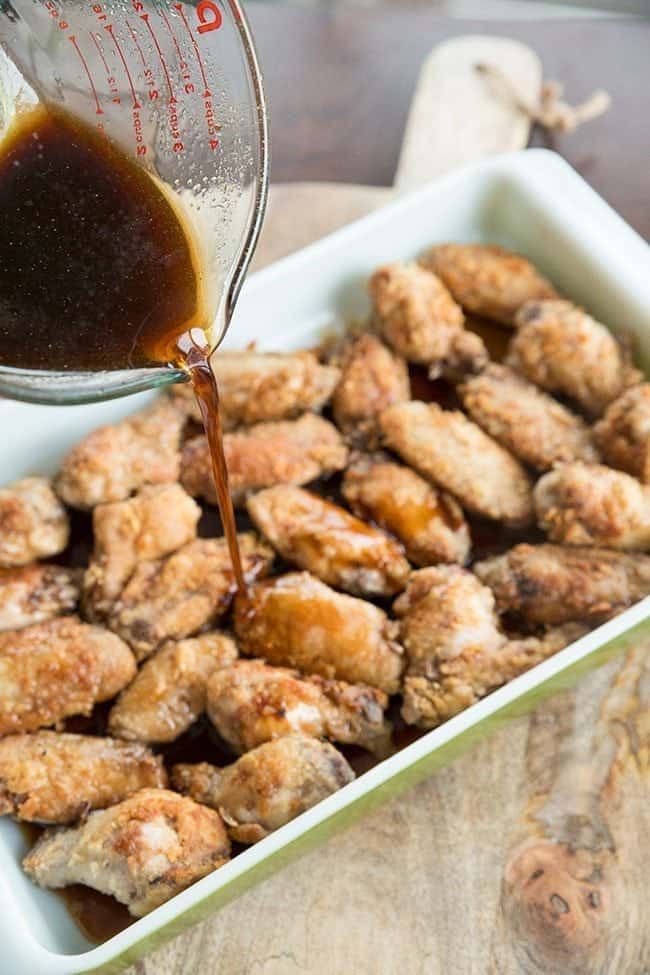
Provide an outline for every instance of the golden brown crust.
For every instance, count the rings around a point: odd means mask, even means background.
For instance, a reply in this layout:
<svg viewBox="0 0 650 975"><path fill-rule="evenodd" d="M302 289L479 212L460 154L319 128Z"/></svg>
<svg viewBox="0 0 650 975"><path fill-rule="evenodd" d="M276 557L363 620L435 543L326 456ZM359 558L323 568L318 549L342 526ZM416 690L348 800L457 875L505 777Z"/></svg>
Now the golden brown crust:
<svg viewBox="0 0 650 975"><path fill-rule="evenodd" d="M213 623L227 611L234 595L236 584L226 541L222 538L206 539L201 538L189 543L165 559L142 562L138 564L130 580L109 614L108 625L129 643L139 661L148 656L165 640L180 640ZM267 572L273 560L273 551L250 532L238 535L244 573L251 580Z"/></svg>
<svg viewBox="0 0 650 975"><path fill-rule="evenodd" d="M389 408L381 417L381 426L386 444L424 476L455 496L464 508L479 515L516 526L530 523L533 513L531 481L521 464L507 451L460 412L443 410L437 404L414 401Z"/></svg>
<svg viewBox="0 0 650 975"><path fill-rule="evenodd" d="M25 565L33 561L59 554L67 547L69 536L69 521L67 513L52 489L50 480L43 477L28 477L0 489L0 566L11 567Z"/></svg>
<svg viewBox="0 0 650 975"><path fill-rule="evenodd" d="M636 477L646 484L650 483L650 383L641 383L627 390L609 405L601 420L596 424L594 431L596 440L606 462L614 467L619 468Z"/></svg>
<svg viewBox="0 0 650 975"><path fill-rule="evenodd" d="M555 290L524 257L494 245L460 244L440 244L430 249L420 263L440 277L455 299L465 310L507 325L513 325L515 313L528 300L551 299L557 297Z"/></svg>
<svg viewBox="0 0 650 975"><path fill-rule="evenodd" d="M48 824L68 824L83 817L92 810L112 806L142 788L165 788L167 780L161 757L156 757L143 744L119 742L109 738L41 731L33 734L13 735L0 740L0 814L9 814L20 820Z"/></svg>
<svg viewBox="0 0 650 975"><path fill-rule="evenodd" d="M248 500L247 509L254 524L286 561L309 571L330 585L355 595L368 597L391 596L405 587L410 570L401 545L379 530L368 525L342 508L312 493L290 485L278 485L258 493Z"/></svg>
<svg viewBox="0 0 650 975"><path fill-rule="evenodd" d="M152 405L114 425L101 427L93 431L72 449L65 457L55 480L55 490L69 506L88 510L98 504L123 500L136 490L148 484L170 483L178 480L180 455L179 449L184 417L168 397L159 397Z"/></svg>
<svg viewBox="0 0 650 975"><path fill-rule="evenodd" d="M224 449L232 498L236 505L242 505L251 492L282 483L301 485L322 477L326 477L343 468L347 460L347 449L340 434L330 422L312 414L306 414L299 419L292 421L261 423L247 429L224 435ZM205 437L201 436L188 441L183 450L181 478L184 487L192 496L204 498L211 503L216 504L216 496L209 453Z"/></svg>
<svg viewBox="0 0 650 975"><path fill-rule="evenodd" d="M577 460L596 462L598 458L591 431L585 421L506 366L491 364L479 375L470 378L458 388L463 405L473 420L491 436L525 463L540 470L549 470L555 463Z"/></svg>
<svg viewBox="0 0 650 975"><path fill-rule="evenodd" d="M95 703L113 698L135 676L136 666L133 655L126 644L116 635L100 627L84 623L73 615L30 626L18 631L0 633L0 735L29 731L55 724L70 715L90 713Z"/></svg>
<svg viewBox="0 0 650 975"><path fill-rule="evenodd" d="M61 566L46 564L33 564L11 569L0 569L0 631L18 629L75 611L79 599L81 579L81 571Z"/></svg>
<svg viewBox="0 0 650 975"><path fill-rule="evenodd" d="M111 710L109 717L109 731L118 738L153 743L171 742L188 729L204 711L206 703L206 690L209 677L217 670L233 663L237 656L237 649L233 640L224 633L205 633L196 638L166 643L144 663L133 681L121 694Z"/></svg>
<svg viewBox="0 0 650 975"><path fill-rule="evenodd" d="M358 455L345 473L342 485L342 493L352 510L360 517L373 522L397 537L404 546L409 560L420 567L441 562L464 562L469 558L470 534L462 510L454 498L430 484L409 468L395 462L386 454Z"/></svg>
<svg viewBox="0 0 650 975"><path fill-rule="evenodd" d="M283 575L251 586L246 596L239 595L235 602L234 626L241 652L246 655L261 657L273 664L295 667L305 672L356 683L367 683L390 694L398 691L403 664L402 649L394 640L396 627L379 608L365 601L336 592L306 572Z"/></svg>

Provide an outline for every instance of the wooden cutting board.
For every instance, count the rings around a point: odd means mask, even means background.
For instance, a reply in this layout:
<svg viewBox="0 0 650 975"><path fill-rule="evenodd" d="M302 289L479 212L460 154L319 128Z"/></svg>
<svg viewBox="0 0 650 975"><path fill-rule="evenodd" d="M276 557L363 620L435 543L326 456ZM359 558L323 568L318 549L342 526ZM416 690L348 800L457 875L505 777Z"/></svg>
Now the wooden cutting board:
<svg viewBox="0 0 650 975"><path fill-rule="evenodd" d="M650 971L650 922L647 907L647 875L650 858L650 670L646 645L614 662L475 748L472 752L202 923L130 970L130 975L391 975L641 975ZM272 91L284 110L292 105L288 77L317 63L325 79L310 125L345 117L328 85L327 66L356 81L362 105L390 100L402 74L411 71L409 50L420 50L425 14L420 10L400 36L404 51L395 51L396 12L375 10L319 12L268 6L253 13ZM269 261L385 202L393 188L310 183L275 186L257 264ZM436 84L468 94L468 78L437 77L440 61L433 56L414 101L397 173L402 185L411 185L460 161L497 149L491 122L480 133L467 116L443 146L436 138L448 101L429 110ZM629 63L636 85L647 92L650 70L636 26L628 27L629 48L618 73L614 70L615 52L600 29L561 23L515 25L512 31L536 47L540 36L556 67L599 83L604 72L620 113L632 82L622 68ZM277 167L283 175L295 169L318 176L317 150L302 132L298 109L274 115L278 144L302 146L302 163L284 150ZM322 175L336 179L340 172L382 172L389 152L369 170L366 145L351 138ZM647 133L637 128L631 106L627 120L638 163L629 169L630 188L611 181L610 193L627 192L630 201L647 174ZM527 129L520 118L502 118L498 131L504 147L525 144ZM539 61L512 47L511 51L531 89L539 84ZM369 71L382 50L392 87L384 92ZM621 133L627 124L619 118L594 125L594 142L603 142L602 127ZM630 147L612 136L612 170ZM441 20L428 36L447 35L450 22ZM579 146L590 146L587 128L577 137ZM364 87L364 79L381 89L371 95ZM602 163L592 159L592 165L603 179ZM336 148L337 132L326 136ZM621 37L621 24L609 36Z"/></svg>

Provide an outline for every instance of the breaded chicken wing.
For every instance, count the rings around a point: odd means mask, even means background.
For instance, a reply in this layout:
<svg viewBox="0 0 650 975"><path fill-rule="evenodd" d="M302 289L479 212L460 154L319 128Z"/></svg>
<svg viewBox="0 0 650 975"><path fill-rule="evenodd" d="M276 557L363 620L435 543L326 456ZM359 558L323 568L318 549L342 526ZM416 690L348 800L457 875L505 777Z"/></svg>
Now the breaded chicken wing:
<svg viewBox="0 0 650 975"><path fill-rule="evenodd" d="M149 484L169 483L178 480L180 455L180 436L186 418L165 395L145 409L113 425L104 426L93 431L71 450L65 457L55 480L55 490L69 506L88 510L98 504L123 500L137 489Z"/></svg>
<svg viewBox="0 0 650 975"><path fill-rule="evenodd" d="M324 737L346 744L355 744L373 751L383 751L388 744L391 727L384 714L389 699L383 692L363 684L350 684L313 675L304 677L294 670L270 666L258 660L240 660L231 666L215 671L208 681L207 700L207 713L222 738L237 752L247 751L269 740L296 733L313 737Z"/></svg>
<svg viewBox="0 0 650 975"><path fill-rule="evenodd" d="M0 566L11 567L25 565L36 560L59 554L67 547L69 536L69 522L67 513L52 489L50 481L43 477L28 477L0 489Z"/></svg>
<svg viewBox="0 0 650 975"><path fill-rule="evenodd" d="M224 429L266 421L290 419L308 411L318 411L327 403L339 378L339 371L334 365L321 365L312 351L301 351L289 354L265 353L249 351L221 351L210 358L219 388L220 408ZM174 384L169 389L175 404L196 422L201 422L201 415L191 386Z"/></svg>
<svg viewBox="0 0 650 975"><path fill-rule="evenodd" d="M465 330L463 326L463 314L440 279L430 271L416 264L395 263L379 268L372 276L369 284L376 325L382 336L395 351L409 361L429 366L429 372L432 379L442 375L452 378L475 372L486 364L488 357L483 341L477 334Z"/></svg>
<svg viewBox="0 0 650 975"><path fill-rule="evenodd" d="M164 788L168 782L161 757L156 757L143 744L119 742L109 738L45 731L32 734L11 735L0 740L0 815L8 814L20 820L48 824L68 824L83 817L91 810L105 808L121 801L141 788Z"/></svg>
<svg viewBox="0 0 650 975"><path fill-rule="evenodd" d="M83 623L75 616L67 616L13 631L0 633L0 735L29 731L55 724L70 715L90 713L95 703L110 699L133 679L136 669L134 657L127 645L116 635L100 627Z"/></svg>
<svg viewBox="0 0 650 975"><path fill-rule="evenodd" d="M474 565L475 574L494 592L499 612L514 611L533 623L558 624L571 621L601 622L616 614L650 593L650 557L639 553L629 554L601 548L573 548L550 544L533 545L519 544L504 554L486 559Z"/></svg>
<svg viewBox="0 0 650 975"><path fill-rule="evenodd" d="M569 397L591 416L600 416L609 404L627 388L642 379L641 373L629 365L623 349L606 327L592 318L583 310L567 301L530 301L517 312L516 321L518 329L511 341L506 363L542 389Z"/></svg>
<svg viewBox="0 0 650 975"><path fill-rule="evenodd" d="M495 245L466 244L443 244L432 247L420 262L439 276L459 304L468 312L509 325L513 325L515 313L526 301L551 299L558 297L552 285L537 272L530 262L521 256Z"/></svg>
<svg viewBox="0 0 650 975"><path fill-rule="evenodd" d="M408 371L404 360L396 355L377 337L369 333L364 333L347 343L339 355L341 378L333 393L332 406L335 421L351 444L373 446L377 443L379 414L389 406L410 400L410 383Z"/></svg>
<svg viewBox="0 0 650 975"><path fill-rule="evenodd" d="M227 825L231 839L243 843L255 843L304 812L354 779L354 773L343 756L330 743L309 737L295 735L264 743L239 758L233 765L220 769L206 763L195 765L176 765L172 771L173 785L198 801L219 811Z"/></svg>
<svg viewBox="0 0 650 975"><path fill-rule="evenodd" d="M535 486L534 497L538 524L547 534L550 540L570 545L599 545L616 549L650 550L650 489L626 473L601 465L577 463L559 465L542 477Z"/></svg>
<svg viewBox="0 0 650 975"><path fill-rule="evenodd" d="M398 691L403 664L402 648L394 639L397 627L381 609L363 600L336 592L306 572L287 574L250 586L247 594L239 594L235 601L234 627L241 653L266 659L272 664L295 667L307 673L314 673L325 677L369 684L389 694Z"/></svg>
<svg viewBox="0 0 650 975"><path fill-rule="evenodd" d="M73 612L79 600L81 580L81 571L55 565L41 564L33 564L13 569L0 569L0 631L19 629L54 617Z"/></svg>
<svg viewBox="0 0 650 975"><path fill-rule="evenodd" d="M394 611L401 618L400 635L408 657L408 667L404 683L404 699L402 714L406 722L425 728L434 727L463 710L492 691L559 650L585 632L585 628L577 624L567 624L543 636L510 640L499 630L491 591L470 572L457 566L437 566L413 573L406 591L395 602Z"/></svg>
<svg viewBox="0 0 650 975"><path fill-rule="evenodd" d="M139 563L108 617L108 626L129 643L139 660L144 659L166 640L180 640L213 623L227 611L235 591L236 584L226 541L222 538L210 539L199 538L164 559ZM252 532L238 535L243 567L246 578L251 580L266 573L273 560L273 554L269 547L256 539Z"/></svg>
<svg viewBox="0 0 650 975"><path fill-rule="evenodd" d="M238 655L235 642L224 633L203 633L196 638L166 643L141 667L132 683L120 695L109 714L109 732L119 738L152 743L172 742L189 728L205 710L207 682L214 671L232 664Z"/></svg>
<svg viewBox="0 0 650 975"><path fill-rule="evenodd" d="M409 468L392 461L387 454L359 455L345 473L342 485L342 493L352 510L360 517L374 522L397 537L404 546L409 560L420 567L441 562L465 562L469 556L470 534L462 510L453 497L430 484Z"/></svg>
<svg viewBox="0 0 650 975"><path fill-rule="evenodd" d="M311 492L289 485L278 485L260 492L248 499L247 510L254 524L285 560L310 572L329 584L356 595L370 597L389 596L403 590L411 570L401 545L379 530L370 526L340 507Z"/></svg>
<svg viewBox="0 0 650 975"><path fill-rule="evenodd" d="M142 789L127 799L107 809L93 812L83 824L76 828L47 830L23 860L23 867L32 880L43 887L60 888L75 884L82 884L112 896L127 906L131 914L137 917L143 916L227 861L230 853L230 846L224 825L218 813L174 792L161 789Z"/></svg>
<svg viewBox="0 0 650 975"><path fill-rule="evenodd" d="M609 405L602 418L596 425L594 430L596 441L606 462L614 467L619 468L636 477L645 484L650 484L650 383L640 383L626 391Z"/></svg>
<svg viewBox="0 0 650 975"><path fill-rule="evenodd" d="M445 411L437 405L414 401L389 408L381 417L381 425L386 444L424 476L455 496L464 508L476 514L515 526L528 524L533 513L531 480L521 464L506 450L458 411Z"/></svg>
<svg viewBox="0 0 650 975"><path fill-rule="evenodd" d="M469 378L458 390L465 409L476 423L523 462L540 470L549 470L556 462L577 460L596 462L598 458L591 431L585 421L512 370L502 365L490 364L480 375Z"/></svg>
<svg viewBox="0 0 650 975"><path fill-rule="evenodd" d="M333 425L326 420L313 414L307 414L294 421L261 423L247 429L224 435L224 449L232 498L235 505L242 505L251 492L280 483L304 484L342 469L347 461L347 449L340 434ZM211 503L217 503L209 451L205 437L200 436L187 442L183 450L181 480L185 488L192 496L204 498Z"/></svg>
<svg viewBox="0 0 650 975"><path fill-rule="evenodd" d="M84 601L86 611L95 619L108 612L130 578L137 564L142 561L161 558L175 551L196 537L197 526L201 513L200 508L179 484L147 486L127 500L97 506L93 512L94 549L92 558L84 577Z"/></svg>

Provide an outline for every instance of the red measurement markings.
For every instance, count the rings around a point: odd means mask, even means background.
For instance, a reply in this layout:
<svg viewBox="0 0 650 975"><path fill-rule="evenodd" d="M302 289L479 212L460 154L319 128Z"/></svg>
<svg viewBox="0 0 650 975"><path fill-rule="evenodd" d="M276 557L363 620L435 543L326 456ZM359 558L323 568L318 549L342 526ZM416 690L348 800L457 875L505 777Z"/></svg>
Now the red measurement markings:
<svg viewBox="0 0 650 975"><path fill-rule="evenodd" d="M97 36L91 30L90 35L105 69L110 93L114 104L121 104L121 99L119 95L119 89L117 83L116 77L112 74L109 66Z"/></svg>
<svg viewBox="0 0 650 975"><path fill-rule="evenodd" d="M165 77L169 94L169 127L173 139L172 150L177 153L184 151L184 144L181 137L178 115L176 109L177 100L174 93L166 61L156 35L151 24L149 13L144 13L139 16L145 23L149 32L158 55Z"/></svg>
<svg viewBox="0 0 650 975"><path fill-rule="evenodd" d="M219 126L216 120L216 116L211 92L204 63L200 51L199 46L195 38L185 15L182 3L175 3L174 6L178 11L192 43L204 86L202 96L204 107L204 116L206 124L210 148L215 151L219 145L219 140L218 136Z"/></svg>
<svg viewBox="0 0 650 975"><path fill-rule="evenodd" d="M123 66L131 92L133 101L133 109L136 110L141 108L134 85L128 64L116 35L112 24L106 24L104 28L110 35L116 50Z"/></svg>
<svg viewBox="0 0 650 975"><path fill-rule="evenodd" d="M156 86L156 82L153 71L148 66L144 54L136 33L129 21L126 21L127 27L138 53L143 69L143 77L144 83L147 87L149 101L155 101L159 96L159 92Z"/></svg>
<svg viewBox="0 0 650 975"><path fill-rule="evenodd" d="M81 61L89 82L90 86L95 102L97 115L102 115L104 112L100 104L96 88L89 68L88 63L79 46L75 35L70 35L69 39L76 51Z"/></svg>

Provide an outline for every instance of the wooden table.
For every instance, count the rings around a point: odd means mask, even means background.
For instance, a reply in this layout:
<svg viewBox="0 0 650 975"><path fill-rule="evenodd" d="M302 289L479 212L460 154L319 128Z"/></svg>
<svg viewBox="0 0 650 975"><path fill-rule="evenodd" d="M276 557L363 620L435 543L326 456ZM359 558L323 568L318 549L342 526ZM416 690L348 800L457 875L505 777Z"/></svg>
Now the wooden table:
<svg viewBox="0 0 650 975"><path fill-rule="evenodd" d="M440 773L240 899L130 970L130 975L388 975L519 975L641 975L650 971L650 912L646 904L650 857L650 669L646 647L640 647L560 695L531 716L509 726ZM274 180L338 180L388 186L392 181L406 115L420 61L436 42L457 33L484 32L518 37L541 53L546 76L564 79L569 97L577 100L601 85L612 93L614 107L606 116L556 144L558 149L639 232L650 237L650 126L648 122L650 27L642 23L572 21L496 23L439 20L423 9L333 8L327 11L249 5L272 102Z"/></svg>

